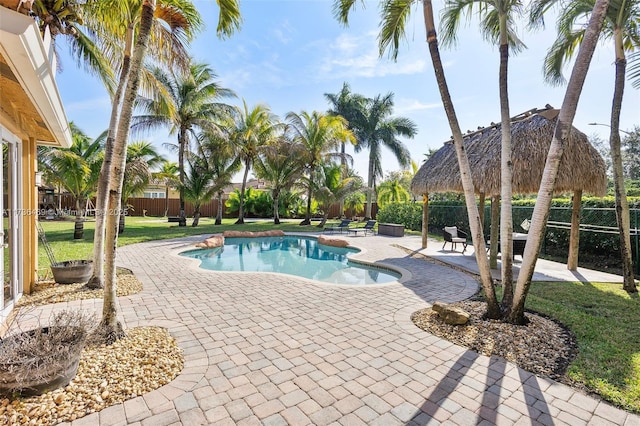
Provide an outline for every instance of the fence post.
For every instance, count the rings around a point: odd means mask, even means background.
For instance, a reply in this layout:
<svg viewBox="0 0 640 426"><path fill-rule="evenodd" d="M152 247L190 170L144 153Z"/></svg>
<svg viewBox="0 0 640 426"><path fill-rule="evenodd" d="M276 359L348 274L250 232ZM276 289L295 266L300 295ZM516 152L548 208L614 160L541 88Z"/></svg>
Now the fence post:
<svg viewBox="0 0 640 426"><path fill-rule="evenodd" d="M638 227L638 210L634 209L633 210L634 214L635 242L635 257L634 261L636 266L636 274L640 275L640 268L639 255Z"/></svg>

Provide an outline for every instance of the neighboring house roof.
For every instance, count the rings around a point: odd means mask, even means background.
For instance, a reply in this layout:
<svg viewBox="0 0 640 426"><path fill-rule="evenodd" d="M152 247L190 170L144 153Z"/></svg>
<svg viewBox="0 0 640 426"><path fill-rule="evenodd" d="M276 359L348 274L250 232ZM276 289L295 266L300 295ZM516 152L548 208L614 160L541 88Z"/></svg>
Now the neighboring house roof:
<svg viewBox="0 0 640 426"><path fill-rule="evenodd" d="M269 187L267 182L263 180L259 179L251 179L246 182L246 189L250 188L258 190L267 190ZM242 186L242 182L238 183L233 183L228 186L224 188L224 194L230 194L236 190L240 190Z"/></svg>
<svg viewBox="0 0 640 426"><path fill-rule="evenodd" d="M0 111L0 124L22 139L34 137L37 143L61 147L71 147L72 140L69 125L55 81L55 55L48 30L43 40L34 19L2 6L16 2L0 1Z"/></svg>

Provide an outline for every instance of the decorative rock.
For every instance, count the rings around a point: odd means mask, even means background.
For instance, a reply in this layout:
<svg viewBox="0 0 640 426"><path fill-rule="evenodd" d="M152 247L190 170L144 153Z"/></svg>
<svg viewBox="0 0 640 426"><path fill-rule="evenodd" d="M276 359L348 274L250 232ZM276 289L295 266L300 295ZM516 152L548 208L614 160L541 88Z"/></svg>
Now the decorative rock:
<svg viewBox="0 0 640 426"><path fill-rule="evenodd" d="M455 325L464 325L469 321L470 315L469 313L458 307L452 306L442 302L435 302L432 307L432 308L446 324Z"/></svg>
<svg viewBox="0 0 640 426"><path fill-rule="evenodd" d="M195 244L196 247L205 248L211 248L220 247L224 245L224 236L220 235L214 235L210 237L199 243Z"/></svg>
<svg viewBox="0 0 640 426"><path fill-rule="evenodd" d="M330 238L322 235L320 235L317 240L319 244L322 244L330 246L339 247L346 247L350 244L346 241L341 239Z"/></svg>

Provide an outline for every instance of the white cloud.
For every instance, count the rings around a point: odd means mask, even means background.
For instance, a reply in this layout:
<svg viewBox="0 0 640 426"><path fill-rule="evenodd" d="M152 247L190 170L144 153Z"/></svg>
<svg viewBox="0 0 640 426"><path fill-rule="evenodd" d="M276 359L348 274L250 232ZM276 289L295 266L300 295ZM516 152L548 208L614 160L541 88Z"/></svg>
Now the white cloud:
<svg viewBox="0 0 640 426"><path fill-rule="evenodd" d="M294 38L294 30L288 20L285 20L278 28L274 28L270 31L272 36L282 44L285 45L289 44Z"/></svg>
<svg viewBox="0 0 640 426"><path fill-rule="evenodd" d="M424 103L420 101L415 99L408 99L404 98L397 101L395 107L395 113L399 115L403 115L414 112L418 111L422 111L431 109L442 108L441 102L433 103Z"/></svg>
<svg viewBox="0 0 640 426"><path fill-rule="evenodd" d="M335 38L324 51L318 71L319 79L340 79L358 77L383 77L389 75L407 75L421 73L426 69L426 63L424 59L406 54L399 57L397 63L379 56L375 32L369 32L357 36L344 33ZM314 43L317 48L321 43Z"/></svg>

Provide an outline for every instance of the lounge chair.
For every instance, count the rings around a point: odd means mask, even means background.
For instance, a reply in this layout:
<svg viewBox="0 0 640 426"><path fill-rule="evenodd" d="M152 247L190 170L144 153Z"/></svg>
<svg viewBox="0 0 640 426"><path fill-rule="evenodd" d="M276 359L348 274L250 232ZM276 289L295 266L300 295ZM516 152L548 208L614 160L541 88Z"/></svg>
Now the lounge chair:
<svg viewBox="0 0 640 426"><path fill-rule="evenodd" d="M364 227L350 228L349 227L348 232L352 232L357 235L360 231L361 232L366 236L369 232L374 233L375 233L374 227L377 221L373 220L369 220L371 221L367 221Z"/></svg>
<svg viewBox="0 0 640 426"><path fill-rule="evenodd" d="M338 230L341 234L344 230L348 230L349 226L352 221L347 219L343 219L340 223L339 225L331 227L324 228L324 231L328 231L332 233L334 232L338 232Z"/></svg>
<svg viewBox="0 0 640 426"><path fill-rule="evenodd" d="M452 250L455 250L458 243L462 243L463 247L462 253L464 253L466 249L467 245L467 233L459 229L455 226L451 227L444 227L442 231L444 239L443 250L445 247L447 242L451 243L452 247Z"/></svg>

